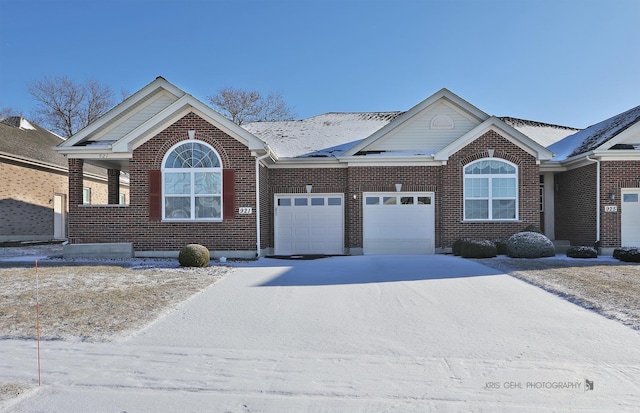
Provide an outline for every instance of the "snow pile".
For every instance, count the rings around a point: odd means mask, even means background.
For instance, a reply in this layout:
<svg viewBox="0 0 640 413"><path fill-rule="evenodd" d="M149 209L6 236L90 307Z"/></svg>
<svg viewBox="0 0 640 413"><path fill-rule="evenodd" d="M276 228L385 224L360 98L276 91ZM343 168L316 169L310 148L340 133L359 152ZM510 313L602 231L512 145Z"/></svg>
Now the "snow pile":
<svg viewBox="0 0 640 413"><path fill-rule="evenodd" d="M369 136L396 118L401 112L369 112L367 113L328 113L302 120L292 121L262 122L254 122L241 126L248 131L264 141L273 149L278 156L286 158L297 157L321 157L338 156L361 140Z"/></svg>
<svg viewBox="0 0 640 413"><path fill-rule="evenodd" d="M591 126L568 137L550 146L548 149L556 154L553 160L560 161L588 152L597 148L613 138L631 126L640 121L640 105L623 113Z"/></svg>

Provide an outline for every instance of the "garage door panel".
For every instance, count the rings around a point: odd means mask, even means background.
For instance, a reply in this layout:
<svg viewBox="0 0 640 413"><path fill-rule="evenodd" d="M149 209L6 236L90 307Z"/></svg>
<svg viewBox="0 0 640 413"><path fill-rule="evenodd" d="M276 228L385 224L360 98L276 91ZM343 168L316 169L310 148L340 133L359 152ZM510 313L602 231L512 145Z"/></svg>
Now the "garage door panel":
<svg viewBox="0 0 640 413"><path fill-rule="evenodd" d="M640 189L622 189L621 227L622 245L625 246L632 246L636 247L640 246Z"/></svg>
<svg viewBox="0 0 640 413"><path fill-rule="evenodd" d="M364 197L363 210L363 246L365 254L434 254L435 221L433 193L365 193Z"/></svg>
<svg viewBox="0 0 640 413"><path fill-rule="evenodd" d="M311 195L276 195L275 226L275 253L279 255L306 254L344 254L344 217L343 198L342 194L315 194Z"/></svg>

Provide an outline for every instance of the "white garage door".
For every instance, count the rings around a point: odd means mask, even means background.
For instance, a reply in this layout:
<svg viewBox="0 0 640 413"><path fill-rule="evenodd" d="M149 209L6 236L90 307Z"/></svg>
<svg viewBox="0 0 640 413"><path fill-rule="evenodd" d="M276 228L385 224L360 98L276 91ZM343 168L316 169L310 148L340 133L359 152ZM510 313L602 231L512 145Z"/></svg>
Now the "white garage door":
<svg viewBox="0 0 640 413"><path fill-rule="evenodd" d="M640 189L622 189L621 231L622 242L622 246L631 246L640 247Z"/></svg>
<svg viewBox="0 0 640 413"><path fill-rule="evenodd" d="M363 244L364 254L434 254L435 217L434 193L430 192L423 193L411 192L398 192L394 193L363 193Z"/></svg>
<svg viewBox="0 0 640 413"><path fill-rule="evenodd" d="M344 199L343 194L322 194L304 195L280 194L275 196L275 242L274 251L276 255L330 254L344 254Z"/></svg>

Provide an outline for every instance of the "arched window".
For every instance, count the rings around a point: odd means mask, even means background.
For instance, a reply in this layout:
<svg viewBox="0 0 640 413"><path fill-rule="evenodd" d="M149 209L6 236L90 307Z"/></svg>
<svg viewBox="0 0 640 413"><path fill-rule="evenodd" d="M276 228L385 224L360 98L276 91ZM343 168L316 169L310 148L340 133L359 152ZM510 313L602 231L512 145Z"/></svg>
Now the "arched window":
<svg viewBox="0 0 640 413"><path fill-rule="evenodd" d="M216 151L206 143L194 140L190 140L176 145L169 150L162 163L162 174L163 218L173 220L215 220L222 219L222 171L220 159Z"/></svg>
<svg viewBox="0 0 640 413"><path fill-rule="evenodd" d="M507 161L494 159L482 159L469 164L464 167L464 220L518 220L518 191L517 166Z"/></svg>

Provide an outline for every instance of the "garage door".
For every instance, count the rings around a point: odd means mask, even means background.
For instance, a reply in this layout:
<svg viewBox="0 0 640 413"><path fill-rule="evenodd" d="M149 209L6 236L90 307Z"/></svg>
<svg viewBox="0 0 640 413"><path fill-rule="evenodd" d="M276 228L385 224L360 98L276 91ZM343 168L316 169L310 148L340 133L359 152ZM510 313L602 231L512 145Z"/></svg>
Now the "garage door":
<svg viewBox="0 0 640 413"><path fill-rule="evenodd" d="M329 254L344 254L344 199L343 194L323 194L303 195L281 194L275 196L275 242L274 251L276 255Z"/></svg>
<svg viewBox="0 0 640 413"><path fill-rule="evenodd" d="M434 254L435 217L434 193L396 192L394 193L363 193L363 244L364 254Z"/></svg>
<svg viewBox="0 0 640 413"><path fill-rule="evenodd" d="M640 246L640 189L622 189L621 231L622 241L622 246Z"/></svg>

